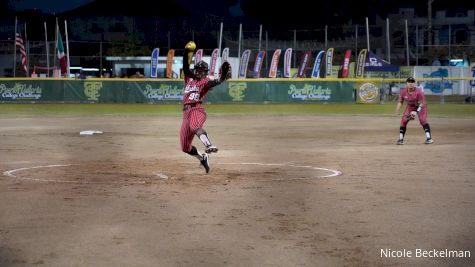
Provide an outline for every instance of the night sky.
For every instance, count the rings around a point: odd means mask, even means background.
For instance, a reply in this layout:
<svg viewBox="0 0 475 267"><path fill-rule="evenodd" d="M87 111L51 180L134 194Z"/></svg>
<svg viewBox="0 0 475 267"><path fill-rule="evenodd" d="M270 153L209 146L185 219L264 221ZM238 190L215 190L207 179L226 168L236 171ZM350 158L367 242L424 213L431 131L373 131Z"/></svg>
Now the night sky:
<svg viewBox="0 0 475 267"><path fill-rule="evenodd" d="M339 25L347 22L351 19L353 23L363 24L366 17L374 19L377 13L382 19L386 17L388 13L396 13L399 7L414 7L418 16L427 16L428 0L371 0L349 1L340 0L318 1L304 1L300 0L286 1L286 4L281 4L274 0L170 0L166 2L160 1L153 1L149 3L145 1L114 1L96 0L106 6L111 6L120 15L133 15L137 16L144 15L151 16L156 10L158 16L168 12L162 6L176 6L181 8L179 15L185 17L202 16L206 14L224 18L241 19L250 19L265 25L269 28L277 28L294 27L305 28L328 25ZM94 0L0 0L0 2L4 2L2 6L7 5L10 11L19 11L36 8L45 13L59 13L76 8L94 1ZM455 12L458 10L475 9L475 1L459 0L434 0L432 4L434 15L436 10L450 9ZM99 9L96 13L107 12Z"/></svg>
<svg viewBox="0 0 475 267"><path fill-rule="evenodd" d="M12 8L17 11L21 11L27 9L39 9L46 13L50 13L57 12L55 13L66 11L75 8L93 1L94 0L11 0L9 2Z"/></svg>

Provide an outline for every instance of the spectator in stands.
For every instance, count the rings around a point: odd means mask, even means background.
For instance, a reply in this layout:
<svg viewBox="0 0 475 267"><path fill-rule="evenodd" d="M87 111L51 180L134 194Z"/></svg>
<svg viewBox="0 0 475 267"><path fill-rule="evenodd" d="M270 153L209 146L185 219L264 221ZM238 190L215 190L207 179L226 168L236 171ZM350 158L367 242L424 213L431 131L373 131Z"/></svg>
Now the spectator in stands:
<svg viewBox="0 0 475 267"><path fill-rule="evenodd" d="M129 77L132 78L144 78L144 75L141 74L140 71L138 71L133 75Z"/></svg>
<svg viewBox="0 0 475 267"><path fill-rule="evenodd" d="M86 73L82 71L81 70L78 78L81 79L86 79L87 77Z"/></svg>

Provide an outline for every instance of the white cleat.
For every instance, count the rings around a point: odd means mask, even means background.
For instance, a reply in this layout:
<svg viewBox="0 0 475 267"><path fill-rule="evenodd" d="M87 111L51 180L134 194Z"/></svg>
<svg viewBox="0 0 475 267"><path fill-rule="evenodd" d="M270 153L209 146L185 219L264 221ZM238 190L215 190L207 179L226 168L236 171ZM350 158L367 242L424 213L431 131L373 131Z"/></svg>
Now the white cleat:
<svg viewBox="0 0 475 267"><path fill-rule="evenodd" d="M429 138L427 140L426 138L425 144L432 144L434 142L433 139Z"/></svg>
<svg viewBox="0 0 475 267"><path fill-rule="evenodd" d="M211 145L207 147L206 146L205 152L208 153L216 153L218 152L218 148L216 146L212 145Z"/></svg>

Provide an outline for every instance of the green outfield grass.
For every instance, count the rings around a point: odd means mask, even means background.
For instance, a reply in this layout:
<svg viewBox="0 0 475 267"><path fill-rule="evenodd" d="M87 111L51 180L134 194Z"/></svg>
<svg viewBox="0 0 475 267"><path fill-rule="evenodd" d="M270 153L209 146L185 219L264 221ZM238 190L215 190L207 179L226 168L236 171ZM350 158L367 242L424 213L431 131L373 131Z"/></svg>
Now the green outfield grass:
<svg viewBox="0 0 475 267"><path fill-rule="evenodd" d="M58 116L160 116L181 115L181 105L177 104L63 104L5 104L0 104L0 117ZM383 116L393 116L396 105L395 101L390 103L369 105L361 104L206 104L205 107L209 114L222 115L321 115L347 115L356 116L360 115ZM429 112L430 116L441 117L455 117L459 118L466 117L475 118L475 105L465 104L429 104Z"/></svg>

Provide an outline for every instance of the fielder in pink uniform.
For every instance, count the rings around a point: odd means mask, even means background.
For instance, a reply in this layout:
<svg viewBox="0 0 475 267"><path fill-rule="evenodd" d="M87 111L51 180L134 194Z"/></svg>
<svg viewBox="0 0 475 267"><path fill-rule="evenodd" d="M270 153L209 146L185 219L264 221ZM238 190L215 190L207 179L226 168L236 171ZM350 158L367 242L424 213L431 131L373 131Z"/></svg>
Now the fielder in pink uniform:
<svg viewBox="0 0 475 267"><path fill-rule="evenodd" d="M410 120L414 120L417 115L420 123L425 131L426 139L425 144L432 144L433 140L431 137L431 132L429 124L427 121L427 104L425 99L423 90L415 86L415 80L412 76L406 79L407 87L402 89L400 93L399 100L396 109L396 113L398 114L405 100L407 102L407 106L403 114L400 124L400 131L399 138L396 145L404 145L404 138L406 131L406 126Z"/></svg>
<svg viewBox="0 0 475 267"><path fill-rule="evenodd" d="M208 64L203 61L198 62L194 67L193 71L190 70L189 62L189 58L196 46L193 42L189 42L185 47L183 59L183 66L185 85L183 99L183 119L180 134L180 139L182 151L197 158L208 174L210 168L207 153L216 153L219 149L212 144L205 130L202 128L207 118L207 114L202 106L206 93L227 79L210 79L208 76ZM196 147L191 144L195 135L198 137L205 147L205 153L199 153Z"/></svg>

